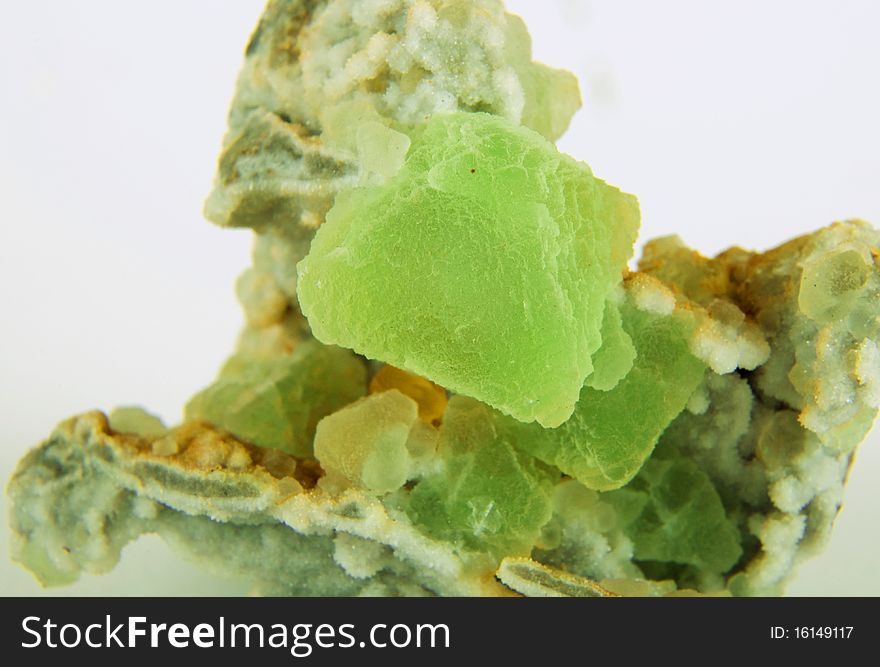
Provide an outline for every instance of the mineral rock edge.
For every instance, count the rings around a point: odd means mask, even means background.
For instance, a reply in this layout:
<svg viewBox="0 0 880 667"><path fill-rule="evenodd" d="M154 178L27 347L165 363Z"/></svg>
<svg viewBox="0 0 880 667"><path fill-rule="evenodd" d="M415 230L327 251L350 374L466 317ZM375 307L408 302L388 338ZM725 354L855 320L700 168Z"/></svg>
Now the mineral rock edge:
<svg viewBox="0 0 880 667"><path fill-rule="evenodd" d="M880 233L862 220L841 221L763 253L734 248L708 259L671 236L647 242L636 270L628 269L639 224L638 201L554 147L581 102L575 77L532 61L527 28L497 0L270 0L246 50L206 216L218 225L251 227L255 233L253 263L236 284L246 320L237 348L212 383L189 401L183 422L170 428L137 406L68 418L22 459L10 483L12 556L48 587L114 568L126 543L154 532L206 567L251 581L256 593L276 595L516 595L597 597L625 595L779 595L799 562L820 550L831 530L856 448L872 427L880 401Z"/></svg>

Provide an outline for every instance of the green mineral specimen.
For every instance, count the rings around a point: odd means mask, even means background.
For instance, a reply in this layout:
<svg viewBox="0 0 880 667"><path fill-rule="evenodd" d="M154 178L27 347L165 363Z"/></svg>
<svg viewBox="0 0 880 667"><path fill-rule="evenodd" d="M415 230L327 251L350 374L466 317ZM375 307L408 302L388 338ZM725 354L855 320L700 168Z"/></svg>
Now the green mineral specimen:
<svg viewBox="0 0 880 667"><path fill-rule="evenodd" d="M308 256L299 264L298 297L315 337L422 375L454 391L475 397L520 420L556 427L570 417L586 377L593 372L592 356L599 350L605 301L618 283L639 226L636 200L593 177L587 166L563 155L537 133L483 113L435 115L414 141L403 168L383 186L360 188L340 194L313 242Z"/></svg>
<svg viewBox="0 0 880 667"><path fill-rule="evenodd" d="M362 124L378 123L403 132L420 127L433 113L483 110L531 128L553 142L561 136L581 102L577 80L571 73L547 67L531 60L531 41L522 19L505 12L501 0L271 0L250 40L229 118L230 128L218 167L218 177L206 204L206 217L219 224L265 230L300 226L313 232L340 191L358 183L363 167L359 158L359 129Z"/></svg>
<svg viewBox="0 0 880 667"><path fill-rule="evenodd" d="M184 422L169 427L139 407L87 414L65 421L23 459L9 484L12 555L47 586L112 569L125 545L143 533L156 533L208 568L251 581L257 594L353 595L779 595L798 563L823 547L838 512L849 467L880 406L880 233L862 221L840 222L761 254L737 248L704 258L673 235L647 242L636 271L626 270L640 217L635 199L595 178L586 165L558 152L554 145L581 101L574 76L533 62L526 26L497 0L270 0L247 49L206 215L219 225L251 227L256 234L252 265L236 283L246 322L236 349L215 382L189 401Z"/></svg>

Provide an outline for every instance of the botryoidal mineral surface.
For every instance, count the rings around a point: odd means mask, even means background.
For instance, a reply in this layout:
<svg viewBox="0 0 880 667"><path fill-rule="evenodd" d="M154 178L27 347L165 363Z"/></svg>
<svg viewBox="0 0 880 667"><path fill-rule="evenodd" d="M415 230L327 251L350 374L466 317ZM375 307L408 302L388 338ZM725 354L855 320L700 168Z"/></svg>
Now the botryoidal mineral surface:
<svg viewBox="0 0 880 667"><path fill-rule="evenodd" d="M47 586L112 569L124 545L144 533L157 533L209 569L250 578L257 593L328 595L489 595L592 596L696 594L778 595L797 563L823 546L836 516L855 449L870 429L880 403L880 234L863 221L839 222L762 254L734 248L707 259L671 236L648 242L635 272L628 268L639 223L638 202L554 147L581 101L573 75L532 62L525 24L495 0L271 0L248 46L206 215L218 225L251 227L256 235L252 265L237 282L246 322L237 348L213 383L188 402L183 423L172 428L134 406L71 418L22 460L10 484L13 556Z"/></svg>

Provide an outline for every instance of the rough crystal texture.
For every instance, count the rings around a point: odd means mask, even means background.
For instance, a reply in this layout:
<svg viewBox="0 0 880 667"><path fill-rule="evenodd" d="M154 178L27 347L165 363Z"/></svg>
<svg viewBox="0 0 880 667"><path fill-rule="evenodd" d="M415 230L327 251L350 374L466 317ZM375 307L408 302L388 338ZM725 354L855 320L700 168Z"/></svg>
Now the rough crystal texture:
<svg viewBox="0 0 880 667"><path fill-rule="evenodd" d="M614 302L606 302L601 332L602 345L592 358L593 370L586 380L585 386L601 391L607 391L613 389L625 377L632 367L637 354L632 339L624 327L619 309Z"/></svg>
<svg viewBox="0 0 880 667"><path fill-rule="evenodd" d="M630 254L638 224L637 201L592 176L587 166L563 155L539 135L492 115L460 113L434 116L415 141L400 172L382 186L355 189L341 194L299 266L298 297L315 336L324 343L337 344L424 376L452 390L479 399L520 420L556 427L570 417L586 377L593 372L592 356L600 346L604 306Z"/></svg>
<svg viewBox="0 0 880 667"><path fill-rule="evenodd" d="M531 42L521 18L506 13L500 0L445 1L441 0L271 0L248 46L214 187L206 206L206 215L218 224L266 229L277 226L289 229L299 225L315 231L338 191L356 183L363 166L360 156L361 126L373 122L404 133L437 112L485 110L531 127L551 140L558 139L581 103L575 76L531 61Z"/></svg>
<svg viewBox="0 0 880 667"><path fill-rule="evenodd" d="M435 113L482 110L528 126L552 140L562 134L581 101L575 76L531 61L531 42L521 18L505 12L500 0L271 0L250 40L229 116L229 125L212 190L205 207L206 217L220 225L252 227L256 232L253 267L240 278L238 289L247 321L237 349L246 356L267 359L290 354L300 341L310 338L308 324L300 313L296 293L296 263L306 255L311 240L339 192L360 184L381 182L399 170L410 143L409 134L417 134L425 120Z"/></svg>
<svg viewBox="0 0 880 667"><path fill-rule="evenodd" d="M729 520L716 490L709 478L695 465L686 459L669 461L654 457L648 461L634 482L626 488L610 494L607 499L616 510L621 527L633 541L635 558L641 561L653 561L677 565L689 565L709 573L726 572L736 563L742 553L739 534L735 525Z"/></svg>
<svg viewBox="0 0 880 667"><path fill-rule="evenodd" d="M650 454L662 432L682 410L703 376L705 366L688 351L687 340L690 327L671 314L667 316L644 312L626 304L623 308L623 327L636 351L632 368L611 390L603 391L584 386L572 417L558 428L548 429L508 424L515 433L517 446L590 487L599 490L614 489L626 483L636 474Z"/></svg>
<svg viewBox="0 0 880 667"><path fill-rule="evenodd" d="M113 569L125 544L141 535L154 532L205 567L253 582L255 592L270 595L505 595L505 589L465 559L441 542L433 541L391 514L374 496L351 489L336 497L314 487L319 470L308 462L301 462L278 450L250 446L206 425L190 424L169 433L163 441L112 432L101 413L90 413L61 424L44 444L27 455L8 486L14 509L11 517L13 558L27 566L44 585L62 585L76 580L82 572L97 574ZM372 547L352 553L358 539Z"/></svg>
<svg viewBox="0 0 880 667"><path fill-rule="evenodd" d="M668 238L647 244L640 267L717 312L748 314L769 344L763 363L742 377L710 374L677 421L664 434L657 453L694 460L713 479L730 517L739 524L748 563L727 582L735 594L779 593L796 562L822 548L841 503L843 488L854 450L869 430L877 414L876 377L869 372L880 329L880 301L878 297L880 233L862 221L846 221L795 239L762 255L734 248L713 259L704 258Z"/></svg>

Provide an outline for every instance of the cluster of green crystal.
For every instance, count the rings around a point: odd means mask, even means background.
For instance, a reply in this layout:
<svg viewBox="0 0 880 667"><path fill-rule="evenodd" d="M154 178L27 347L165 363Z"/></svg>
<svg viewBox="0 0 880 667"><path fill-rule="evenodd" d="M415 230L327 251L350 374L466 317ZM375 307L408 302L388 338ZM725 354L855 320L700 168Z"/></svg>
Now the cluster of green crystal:
<svg viewBox="0 0 880 667"><path fill-rule="evenodd" d="M604 490L618 488L634 476L651 453L662 432L682 410L704 375L705 365L690 353L687 346L687 326L674 317L646 313L626 304L622 310L624 331L635 346L635 358L630 369L615 386L604 391L585 386L571 418L558 428L550 429L509 423L508 428L517 433L517 441L521 449L550 464L590 488Z"/></svg>
<svg viewBox="0 0 880 667"><path fill-rule="evenodd" d="M340 192L348 198L355 186L381 185L401 169L412 143L435 114L481 111L521 133L520 123L552 141L562 135L581 100L574 76L532 61L530 37L520 17L507 13L499 0L271 0L248 44L214 185L205 207L206 217L220 225L252 227L256 232L254 264L237 283L247 322L239 342L238 356L263 360L290 354L300 341L311 338L309 325L301 315L295 270ZM530 145L533 158L543 158L545 172L587 169L557 153L550 143L527 133L517 139ZM592 325L578 324L592 351L599 345L593 328L601 318L591 314ZM577 369L569 375L583 375L590 364L589 351L576 351ZM580 386L570 379L567 399L569 413ZM470 179L470 186L485 182L489 172ZM601 298L606 286L591 289ZM577 196L570 184L564 196Z"/></svg>
<svg viewBox="0 0 880 667"><path fill-rule="evenodd" d="M877 263L880 234L867 223L848 220L799 238L761 255L734 248L711 260L699 257L672 238L649 243L639 268L666 280L690 298L716 311L749 313L770 345L766 361L746 374L708 375L686 410L661 437L657 455L692 459L710 476L725 504L728 516L740 526L745 561L725 584L736 594L779 592L787 572L800 560L822 548L841 503L844 482L856 446L864 439L876 416L878 407L876 349L880 328L880 270Z"/></svg>
<svg viewBox="0 0 880 667"><path fill-rule="evenodd" d="M648 242L636 272L626 271L638 227L638 203L553 146L580 102L573 76L532 62L526 28L496 0L271 0L247 50L206 215L216 223L255 229L254 265L237 282L246 321L237 349L213 383L189 401L184 424L172 429L130 407L67 422L24 460L11 485L15 555L49 584L112 567L126 541L151 530L237 575L249 570L262 592L324 594L498 594L505 585L525 595L666 594L681 588L741 595L778 593L798 561L819 549L833 524L855 448L871 427L880 404L880 233L859 220L839 223L761 254L734 248L714 258L701 257L673 236Z"/></svg>

